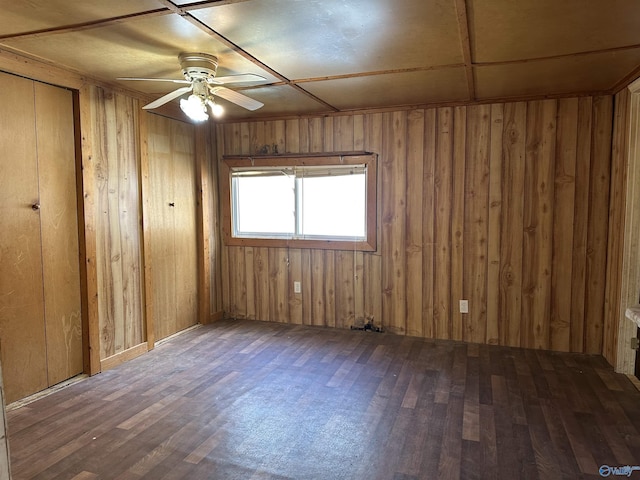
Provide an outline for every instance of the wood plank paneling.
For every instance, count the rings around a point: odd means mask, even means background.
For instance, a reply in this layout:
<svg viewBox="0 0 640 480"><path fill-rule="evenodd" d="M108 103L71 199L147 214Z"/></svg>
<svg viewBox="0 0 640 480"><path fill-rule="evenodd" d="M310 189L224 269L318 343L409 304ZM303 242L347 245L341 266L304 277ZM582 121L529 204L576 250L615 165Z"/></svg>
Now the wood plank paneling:
<svg viewBox="0 0 640 480"><path fill-rule="evenodd" d="M354 325L355 319L355 308L354 297L355 293L354 276L354 251L337 251L335 254L335 283L336 327L341 328L349 328L350 325Z"/></svg>
<svg viewBox="0 0 640 480"><path fill-rule="evenodd" d="M453 108L442 108L438 111L435 165L435 176L434 180L435 190L435 276L438 280L434 286L434 337L441 339L452 339L450 294L451 290L451 244L452 183L453 145Z"/></svg>
<svg viewBox="0 0 640 480"><path fill-rule="evenodd" d="M464 330L463 314L459 311L459 300L464 298L464 253L465 247L464 240L465 200L464 196L465 188L466 153L467 119L467 108L457 106L454 110L453 139L453 153L450 227L451 227L451 254L450 263L451 289L449 293L452 330L451 338L455 340L463 340Z"/></svg>
<svg viewBox="0 0 640 480"><path fill-rule="evenodd" d="M520 346L522 295L522 278L524 227L523 221L524 203L525 151L526 132L525 132L527 104L523 102L505 104L503 141L502 188L503 220L501 232L501 250L499 291L500 305L498 321L501 333L500 345Z"/></svg>
<svg viewBox="0 0 640 480"><path fill-rule="evenodd" d="M624 251L624 232L626 197L628 146L629 138L630 100L631 94L628 89L624 89L615 96L614 106L615 110L613 130L611 180L609 214L609 231L608 235L607 272L605 299L603 355L612 365L618 366L617 350L618 344L619 321L626 321L620 318L621 294L622 280L621 276Z"/></svg>
<svg viewBox="0 0 640 480"><path fill-rule="evenodd" d="M363 287L364 291L365 312L368 318L378 326L382 326L382 295L379 294L382 288L382 257L379 253L380 247L377 252L368 252L365 254L364 277ZM364 149L373 152L377 153L381 152L382 147L383 115L379 113L365 116L363 136ZM377 213L377 226L381 225L381 210L378 206ZM380 227L377 230L377 245L380 245L381 240ZM381 189L381 176L378 172L377 186L379 192Z"/></svg>
<svg viewBox="0 0 640 480"><path fill-rule="evenodd" d="M422 210L422 219L420 223L423 237L422 244L422 294L421 298L422 310L421 314L422 324L422 335L428 338L434 338L434 329L435 308L434 297L435 285L437 281L434 270L435 262L435 169L437 126L436 109L426 110L424 117L424 151L422 160L423 164L422 168L423 174L422 199L423 203Z"/></svg>
<svg viewBox="0 0 640 480"><path fill-rule="evenodd" d="M489 163L491 123L491 105L468 107L466 140L468 159L465 176L465 193L463 197L465 206L464 251L465 280L463 298L469 299L470 311L464 317L463 340L477 343L484 343L486 335L487 311L488 240Z"/></svg>
<svg viewBox="0 0 640 480"><path fill-rule="evenodd" d="M312 325L322 326L326 324L325 309L325 299L324 264L325 266L323 250L312 250L310 255L311 269L311 287L312 319Z"/></svg>
<svg viewBox="0 0 640 480"><path fill-rule="evenodd" d="M288 283L288 298L290 323L299 324L303 324L303 315L302 294L294 292L294 282L302 280L302 270L303 266L302 261L302 253L300 249L290 249L288 253L289 269L290 280Z"/></svg>
<svg viewBox="0 0 640 480"><path fill-rule="evenodd" d="M141 230L140 226L141 208L139 188L140 169L139 165L137 112L139 107L138 102L128 97L97 87L90 87L90 151L83 150L83 165L90 156L95 180L95 204L89 205L95 210L88 215L95 215L95 228L97 268L98 316L100 336L100 358L104 359L143 342L144 336L142 278Z"/></svg>
<svg viewBox="0 0 640 480"><path fill-rule="evenodd" d="M98 178L97 163L98 156L94 156L94 150L98 147L94 144L100 140L94 134L94 102L95 96L93 87L89 85L84 85L79 92L79 126L81 130L81 158L79 167L82 172L81 186L82 198L82 210L84 214L84 231L82 236L84 241L82 247L84 260L83 271L83 278L87 284L82 294L86 294L86 329L83 334L87 343L84 347L89 352L85 359L84 372L92 375L100 372L101 350L101 338L99 324L99 298L97 248L97 229L98 217L97 204L98 200L96 183Z"/></svg>
<svg viewBox="0 0 640 480"><path fill-rule="evenodd" d="M613 284L608 296L611 302L615 302L618 306L617 314L608 309L606 314L608 334L605 340L607 345L606 350L612 358L617 371L633 374L637 359L637 352L629 348L629 339L637 336L637 327L626 318L625 311L630 306L636 305L640 300L640 135L640 81L636 80L628 88L628 92L618 94L616 98L616 113L613 162L615 175L612 175L612 208L623 210L617 218L612 218L613 236L610 253L613 257L614 262L621 266L616 270L610 269L607 277L615 279L617 285Z"/></svg>
<svg viewBox="0 0 640 480"><path fill-rule="evenodd" d="M406 298L407 312L407 334L414 336L423 336L423 300L422 295L418 293L423 291L423 278L425 274L423 270L423 227L422 222L407 222L406 229L405 267L407 284L413 286L414 294ZM425 150L424 145L425 113L422 109L409 113L407 128L407 164L416 165L414 169L406 174L406 212L407 218L423 218L423 202L424 195L423 186L425 182L424 175L424 162L423 157Z"/></svg>
<svg viewBox="0 0 640 480"><path fill-rule="evenodd" d="M573 228L567 228L574 225L575 179L576 174L578 98L563 99L558 102L558 117L556 151L554 201L555 206L553 232L553 251L552 255L554 267L552 277L552 299L550 324L551 332L551 349L570 351L571 301L571 296L566 294L563 286L571 284L572 270L572 264Z"/></svg>
<svg viewBox="0 0 640 480"><path fill-rule="evenodd" d="M572 300L571 315L571 351L578 352L583 350L585 338L585 325L586 266L588 219L589 191L589 180L591 173L591 146L592 124L592 98L588 97L579 99L578 114L578 131L575 187L574 222L574 229L573 236L571 296Z"/></svg>
<svg viewBox="0 0 640 480"><path fill-rule="evenodd" d="M281 322L287 322L289 319L289 297L288 292L289 280L288 269L289 265L288 250L284 248L276 248L272 249L268 249L268 265L269 293L268 297L269 301L269 316L272 321Z"/></svg>
<svg viewBox="0 0 640 480"><path fill-rule="evenodd" d="M590 181L589 209L587 251L587 274L586 323L585 348L588 353L602 353L603 337L604 297L605 292L608 221L604 223L603 219L608 219L608 210L611 163L611 151L613 100L611 96L604 96L594 98L593 109L592 163L592 172Z"/></svg>
<svg viewBox="0 0 640 480"><path fill-rule="evenodd" d="M323 291L325 296L324 303L325 310L324 315L320 320L323 320L323 325L327 325L332 327L336 327L336 299L335 266L335 252L333 251L327 250L322 252L324 259L324 287Z"/></svg>
<svg viewBox="0 0 640 480"><path fill-rule="evenodd" d="M229 264L237 267L231 268L229 273L230 277L229 281L231 306L230 311L231 315L235 318L246 318L247 314L247 281L245 276L247 269L245 265L246 261L244 248L236 247L231 247L229 253Z"/></svg>
<svg viewBox="0 0 640 480"><path fill-rule="evenodd" d="M283 151L327 152L358 147L378 154L378 251L369 252L223 247L223 257L228 264L229 285L223 285L224 310L229 314L236 308L234 297L244 280L230 272L236 269L251 270L251 255L257 286L247 311L255 310L257 319L347 328L362 317L373 320L389 331L424 337L571 351L597 351L603 340L603 294L606 263L609 167L606 147L613 117L610 97L577 98L365 114L229 124L220 129L223 156L276 144ZM470 314L459 314L458 300L469 299ZM292 282L302 278L302 294L292 294ZM240 131L249 131L249 148L238 141Z"/></svg>
<svg viewBox="0 0 640 480"><path fill-rule="evenodd" d="M255 304L255 280L254 267L255 263L254 254L254 250L252 247L244 248L244 256L245 254L244 263L245 267L244 272L245 278L244 276L245 300L246 304L244 317L250 319L256 319ZM237 307L236 309L236 315L237 313Z"/></svg>
<svg viewBox="0 0 640 480"><path fill-rule="evenodd" d="M220 199L218 194L219 182L219 177L217 159L219 154L223 149L222 145L223 135L218 133L220 130L217 124L211 124L212 131L210 138L212 145L211 151L212 153L211 157L207 159L210 164L210 194L209 198L211 215L209 222L211 227L209 233L211 240L211 271L212 271L210 296L211 296L211 312L212 318L220 316L224 310L222 298L223 293L222 282L222 264L223 260L221 235L219 235L221 223Z"/></svg>
<svg viewBox="0 0 640 480"><path fill-rule="evenodd" d="M146 220L150 246L146 261L151 264L154 291L153 302L155 338L162 339L198 323L198 279L196 174L195 130L193 125L147 113L147 123L150 189L150 212ZM244 276L232 285L244 286Z"/></svg>
<svg viewBox="0 0 640 480"><path fill-rule="evenodd" d="M525 196L524 221L523 265L522 346L530 348L549 348L549 329L550 311L553 208L553 161L555 154L555 134L556 100L530 102L528 110L525 178L524 198Z"/></svg>
<svg viewBox="0 0 640 480"><path fill-rule="evenodd" d="M253 249L254 255L255 299L256 309L256 319L270 321L271 320L269 306L269 249L261 247ZM234 268L240 267L239 265L235 265ZM228 308L225 304L225 312Z"/></svg>
<svg viewBox="0 0 640 480"><path fill-rule="evenodd" d="M200 292L198 310L199 323L204 324L209 323L216 310L212 310L213 297L212 280L216 272L212 269L216 253L213 242L215 222L218 216L212 201L217 195L212 194L211 187L217 187L217 183L212 182L213 178L211 160L215 144L212 140L211 129L208 124L200 124L195 127L195 144L197 196L196 204L197 208L196 225L197 225L198 283Z"/></svg>
<svg viewBox="0 0 640 480"><path fill-rule="evenodd" d="M381 251L383 262L383 316L387 321L387 328L394 333L406 333L406 314L404 290L405 289L406 253L405 237L406 219L404 212L406 189L406 148L407 116L405 112L384 113L384 128L386 134L383 138L383 147L380 172L382 179L381 205L382 215L381 236L382 240Z"/></svg>
<svg viewBox="0 0 640 480"><path fill-rule="evenodd" d="M493 104L491 108L489 167L488 173L489 177L489 198L487 252L488 269L487 274L487 289L494 288L500 284L500 255L501 249L502 205L502 153L504 122L504 104ZM498 344L501 336L499 320L500 304L500 294L487 295L486 317L487 321L485 342L489 344Z"/></svg>

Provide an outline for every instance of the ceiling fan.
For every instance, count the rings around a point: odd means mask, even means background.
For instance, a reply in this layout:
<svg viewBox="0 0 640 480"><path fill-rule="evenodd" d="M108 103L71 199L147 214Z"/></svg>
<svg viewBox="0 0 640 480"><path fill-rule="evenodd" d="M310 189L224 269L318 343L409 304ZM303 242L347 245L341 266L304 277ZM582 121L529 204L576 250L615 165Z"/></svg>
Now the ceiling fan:
<svg viewBox="0 0 640 480"><path fill-rule="evenodd" d="M222 85L233 83L262 81L266 78L256 74L244 74L216 77L218 62L217 57L203 53L181 53L178 58L185 79L121 77L117 80L150 81L170 82L189 85L175 90L142 107L147 110L159 107L170 101L190 92L188 99L181 99L180 104L181 109L193 120L202 121L208 119L207 106L211 109L211 113L217 117L221 116L223 111L222 106L214 102L216 96L222 98L251 111L256 110L263 106L262 103L238 92L225 87Z"/></svg>

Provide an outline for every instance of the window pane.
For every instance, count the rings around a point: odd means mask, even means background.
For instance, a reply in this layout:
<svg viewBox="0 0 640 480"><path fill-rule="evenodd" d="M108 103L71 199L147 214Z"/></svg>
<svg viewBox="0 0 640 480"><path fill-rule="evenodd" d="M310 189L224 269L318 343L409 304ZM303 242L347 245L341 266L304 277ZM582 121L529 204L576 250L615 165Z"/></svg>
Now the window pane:
<svg viewBox="0 0 640 480"><path fill-rule="evenodd" d="M236 232L237 235L250 234L287 234L292 235L295 231L294 208L295 204L294 187L294 177L282 174L275 176L237 177L233 178L234 198L237 203L234 211Z"/></svg>
<svg viewBox="0 0 640 480"><path fill-rule="evenodd" d="M302 209L301 216L302 234L308 236L356 237L361 238L366 237L366 175L362 173L356 173L349 175L301 178L301 186Z"/></svg>

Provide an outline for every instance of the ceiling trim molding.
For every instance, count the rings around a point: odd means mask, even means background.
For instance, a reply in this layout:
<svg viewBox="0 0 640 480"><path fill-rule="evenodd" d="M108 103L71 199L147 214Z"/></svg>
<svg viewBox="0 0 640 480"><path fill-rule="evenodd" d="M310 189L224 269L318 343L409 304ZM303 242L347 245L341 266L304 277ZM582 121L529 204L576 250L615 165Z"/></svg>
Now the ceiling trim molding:
<svg viewBox="0 0 640 480"><path fill-rule="evenodd" d="M154 10L114 17L108 19L81 23L64 26L38 30L14 34L0 35L0 41L15 39L33 38L58 34L75 32L92 29L100 28L117 24L124 23L130 20L137 20L143 18L149 18L171 14L172 12L167 9L158 9Z"/></svg>
<svg viewBox="0 0 640 480"><path fill-rule="evenodd" d="M291 80L289 82L296 84L314 82L335 80L373 76L400 73L407 73L427 71L442 70L466 67L465 63L457 63L455 64L433 65L425 67L419 67L395 69L364 72L348 74L334 75L319 77L314 77Z"/></svg>
<svg viewBox="0 0 640 480"><path fill-rule="evenodd" d="M635 44L619 47L614 47L598 50L594 50L570 53L540 57L536 57L514 60L507 60L487 62L477 62L472 65L477 66L498 66L516 64L521 64L542 61L580 57L606 53L614 53L629 50L640 49L640 44Z"/></svg>
<svg viewBox="0 0 640 480"><path fill-rule="evenodd" d="M640 79L640 66L633 70L630 74L625 77L620 81L616 83L612 89L612 93L616 94L620 91L626 88L631 86L633 84L637 84Z"/></svg>
<svg viewBox="0 0 640 480"><path fill-rule="evenodd" d="M466 75L469 99L470 100L474 100L476 96L475 89L475 82L472 57L471 52L471 41L469 31L469 23L466 0L455 0L455 7L460 41Z"/></svg>

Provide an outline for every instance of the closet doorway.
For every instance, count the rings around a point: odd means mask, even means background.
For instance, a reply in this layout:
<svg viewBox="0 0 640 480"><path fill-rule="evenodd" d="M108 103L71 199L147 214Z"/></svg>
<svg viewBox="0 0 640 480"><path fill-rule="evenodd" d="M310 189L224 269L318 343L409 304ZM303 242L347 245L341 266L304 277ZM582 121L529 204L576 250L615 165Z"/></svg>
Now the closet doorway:
<svg viewBox="0 0 640 480"><path fill-rule="evenodd" d="M73 95L71 91L9 74L0 73L0 217L0 354L7 404L16 401L81 373L83 369L80 272Z"/></svg>

